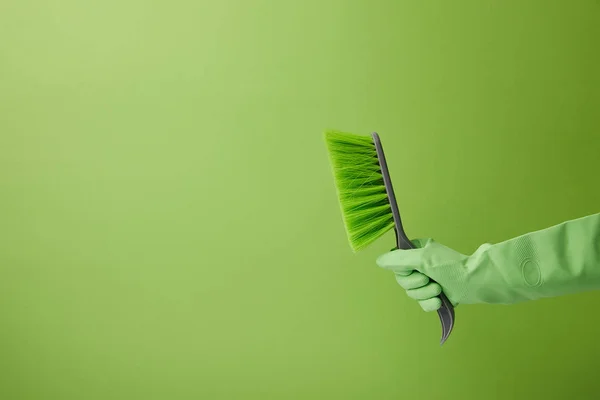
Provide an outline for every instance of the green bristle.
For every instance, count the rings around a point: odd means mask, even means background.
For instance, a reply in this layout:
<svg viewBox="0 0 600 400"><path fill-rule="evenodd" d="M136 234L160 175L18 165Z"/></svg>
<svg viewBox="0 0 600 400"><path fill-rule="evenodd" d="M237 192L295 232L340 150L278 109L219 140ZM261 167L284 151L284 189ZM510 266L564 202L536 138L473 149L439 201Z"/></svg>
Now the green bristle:
<svg viewBox="0 0 600 400"><path fill-rule="evenodd" d="M371 137L336 131L326 131L325 138L333 170L335 184L349 242L352 249L358 251L370 244L394 227L393 217L380 168L375 146Z"/></svg>

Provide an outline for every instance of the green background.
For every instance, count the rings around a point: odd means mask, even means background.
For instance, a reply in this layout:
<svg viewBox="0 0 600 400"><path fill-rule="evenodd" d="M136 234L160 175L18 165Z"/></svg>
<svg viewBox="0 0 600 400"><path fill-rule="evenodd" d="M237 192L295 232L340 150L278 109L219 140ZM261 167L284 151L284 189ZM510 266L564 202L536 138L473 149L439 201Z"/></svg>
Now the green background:
<svg viewBox="0 0 600 400"><path fill-rule="evenodd" d="M347 245L322 134L326 127L367 134L376 129L383 138L405 223L410 236L429 236L466 253L484 242L499 240L599 211L600 123L600 2L594 0L430 1L324 0L282 1L2 0L0 7L0 398L5 399L439 399L592 399L599 393L599 294L590 293L512 306L459 306L456 330L446 346L439 347L440 326L435 314L424 313L374 261L394 245L391 234L357 255Z"/></svg>

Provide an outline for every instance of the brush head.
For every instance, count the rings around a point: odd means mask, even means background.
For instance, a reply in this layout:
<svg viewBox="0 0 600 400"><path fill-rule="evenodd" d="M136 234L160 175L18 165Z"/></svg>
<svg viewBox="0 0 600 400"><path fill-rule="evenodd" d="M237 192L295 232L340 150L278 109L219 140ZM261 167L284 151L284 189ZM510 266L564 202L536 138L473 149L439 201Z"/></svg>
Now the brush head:
<svg viewBox="0 0 600 400"><path fill-rule="evenodd" d="M361 250L393 228L394 224L393 215L385 185L374 142L371 136L365 136L330 130L325 133L325 139L333 171L335 184L348 239L351 247L355 252Z"/></svg>

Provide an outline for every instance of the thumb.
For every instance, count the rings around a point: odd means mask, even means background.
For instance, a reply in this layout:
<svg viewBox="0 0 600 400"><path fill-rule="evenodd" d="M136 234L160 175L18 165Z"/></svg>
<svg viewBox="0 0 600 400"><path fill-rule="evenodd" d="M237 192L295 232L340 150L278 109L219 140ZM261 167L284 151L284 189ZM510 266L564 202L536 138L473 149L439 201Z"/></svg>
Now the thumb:
<svg viewBox="0 0 600 400"><path fill-rule="evenodd" d="M393 271L395 273L401 275L408 275L416 270L419 271L422 265L422 261L424 249L420 248L407 250L395 250L381 255L376 261L377 265L382 268Z"/></svg>

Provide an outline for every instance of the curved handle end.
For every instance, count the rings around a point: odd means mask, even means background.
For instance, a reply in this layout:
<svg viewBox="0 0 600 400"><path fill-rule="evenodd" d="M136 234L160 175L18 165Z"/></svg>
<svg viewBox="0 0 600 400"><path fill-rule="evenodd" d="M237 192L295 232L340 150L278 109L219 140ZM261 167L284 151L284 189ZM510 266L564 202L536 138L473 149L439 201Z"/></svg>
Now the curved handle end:
<svg viewBox="0 0 600 400"><path fill-rule="evenodd" d="M437 311L441 323L442 329L442 336L440 341L440 345L444 344L450 335L453 329L454 325L455 316L454 307L445 294L441 293L440 297L442 304L441 308Z"/></svg>

